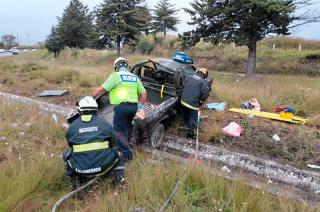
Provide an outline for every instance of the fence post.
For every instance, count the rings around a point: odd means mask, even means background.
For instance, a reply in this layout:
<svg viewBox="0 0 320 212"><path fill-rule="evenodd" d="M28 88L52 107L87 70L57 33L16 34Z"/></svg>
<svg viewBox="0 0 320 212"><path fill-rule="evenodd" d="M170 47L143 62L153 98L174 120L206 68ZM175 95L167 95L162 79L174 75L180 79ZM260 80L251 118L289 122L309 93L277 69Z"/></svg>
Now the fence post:
<svg viewBox="0 0 320 212"><path fill-rule="evenodd" d="M232 42L232 47L235 48L235 44L236 43Z"/></svg>
<svg viewBox="0 0 320 212"><path fill-rule="evenodd" d="M276 44L273 44L273 51L277 50L276 49Z"/></svg>
<svg viewBox="0 0 320 212"><path fill-rule="evenodd" d="M303 51L302 50L302 46L303 45L299 44L299 52Z"/></svg>

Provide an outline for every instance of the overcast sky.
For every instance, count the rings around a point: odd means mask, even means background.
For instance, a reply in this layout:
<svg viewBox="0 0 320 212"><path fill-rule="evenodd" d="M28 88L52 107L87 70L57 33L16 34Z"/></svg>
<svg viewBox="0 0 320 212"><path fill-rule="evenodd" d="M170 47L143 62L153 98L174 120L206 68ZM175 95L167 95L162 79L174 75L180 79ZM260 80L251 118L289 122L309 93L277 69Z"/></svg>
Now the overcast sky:
<svg viewBox="0 0 320 212"><path fill-rule="evenodd" d="M69 4L69 0L0 0L0 36L7 34L12 34L18 37L21 44L33 44L44 40L49 33L52 25L57 25L57 16L61 16L64 8ZM186 23L189 19L189 16L181 8L189 7L190 0L171 0L170 2L176 5L176 9L180 9L179 14L179 19L183 22L178 25L179 32L190 30L192 28ZM293 34L293 36L315 39L320 39L320 23L297 28ZM92 9L103 0L81 0ZM151 8L156 4L157 0L146 0L148 7ZM316 7L320 9L320 5Z"/></svg>

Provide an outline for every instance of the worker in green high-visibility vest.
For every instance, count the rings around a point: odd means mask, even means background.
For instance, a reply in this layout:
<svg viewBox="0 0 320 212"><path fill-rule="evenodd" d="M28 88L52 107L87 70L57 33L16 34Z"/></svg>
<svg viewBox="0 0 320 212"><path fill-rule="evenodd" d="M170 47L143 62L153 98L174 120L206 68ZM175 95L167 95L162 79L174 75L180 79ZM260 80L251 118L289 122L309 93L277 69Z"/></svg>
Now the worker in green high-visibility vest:
<svg viewBox="0 0 320 212"><path fill-rule="evenodd" d="M115 72L111 74L105 82L98 88L94 91L93 96L97 96L101 94L105 91L108 92L110 101L111 104L115 105L114 111L113 124L115 130L122 133L129 140L129 129L131 126L134 117L138 109L144 111L144 104L147 100L147 93L140 79L135 75L129 72L129 66L125 58L119 57L114 62L114 68ZM140 99L140 103L138 103Z"/></svg>

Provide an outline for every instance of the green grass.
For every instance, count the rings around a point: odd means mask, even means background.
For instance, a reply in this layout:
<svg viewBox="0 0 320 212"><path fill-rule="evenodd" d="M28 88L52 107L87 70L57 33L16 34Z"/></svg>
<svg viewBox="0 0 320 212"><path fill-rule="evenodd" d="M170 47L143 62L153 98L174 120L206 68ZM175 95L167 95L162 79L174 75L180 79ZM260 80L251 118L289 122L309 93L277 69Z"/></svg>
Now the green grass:
<svg viewBox="0 0 320 212"><path fill-rule="evenodd" d="M127 167L128 188L121 190L112 187L109 180L100 180L99 187L93 192L97 195L83 201L72 199L62 206L64 211L128 211L134 208L143 208L147 211L155 211L160 208L178 179L183 173L188 172L189 174L170 204L167 211L305 211L312 211L307 205L270 195L262 191L247 186L240 182L227 180L212 173L212 171L202 166L183 165L175 162L145 155L137 152L136 158ZM66 193L70 191L68 180L64 175L64 170L62 160L58 155L67 147L64 138L64 130L61 126L63 120L59 120L58 125L51 121L50 116L44 113L39 113L37 109L19 105L6 103L0 99L0 115L2 122L0 126L0 137L7 138L0 143L0 188L0 211L49 211L55 202Z"/></svg>

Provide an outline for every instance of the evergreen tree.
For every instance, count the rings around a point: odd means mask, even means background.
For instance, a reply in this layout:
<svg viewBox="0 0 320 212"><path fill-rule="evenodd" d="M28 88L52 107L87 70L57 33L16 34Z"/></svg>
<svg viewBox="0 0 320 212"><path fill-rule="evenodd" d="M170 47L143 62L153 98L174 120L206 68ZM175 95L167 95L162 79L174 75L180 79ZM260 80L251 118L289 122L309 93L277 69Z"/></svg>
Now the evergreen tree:
<svg viewBox="0 0 320 212"><path fill-rule="evenodd" d="M58 34L55 27L52 27L50 35L48 35L47 39L45 41L45 46L48 50L50 52L54 53L55 58L57 58L60 52L61 51L62 51L64 47Z"/></svg>
<svg viewBox="0 0 320 212"><path fill-rule="evenodd" d="M217 45L220 42L233 42L239 45L245 45L249 48L247 67L247 74L250 75L255 73L256 65L256 45L258 41L264 38L269 34L279 34L288 35L291 23L298 20L302 21L304 18L306 24L307 23L312 20L317 20L316 17L304 17L305 13L299 17L296 12L297 5L310 3L310 0L297 1L289 0L203 0L197 0L191 3L192 9L185 9L185 11L191 15L192 20L191 25L196 25L196 29L179 36L184 45L193 45L202 40L209 41Z"/></svg>
<svg viewBox="0 0 320 212"><path fill-rule="evenodd" d="M65 9L63 14L61 18L58 18L59 24L57 30L63 44L71 48L82 48L91 47L94 40L94 35L93 16L89 11L88 7L83 4L80 0L71 0L69 5Z"/></svg>
<svg viewBox="0 0 320 212"><path fill-rule="evenodd" d="M152 23L153 33L162 32L164 33L165 38L168 30L177 31L176 25L180 22L176 16L176 12L179 11L175 9L173 4L169 3L169 1L167 0L159 0L154 10L154 16L152 17L153 21Z"/></svg>
<svg viewBox="0 0 320 212"><path fill-rule="evenodd" d="M145 31L146 27L148 23L144 16L146 8L143 7L144 0L104 0L104 2L100 4L96 11L96 23L99 33L100 37L99 42L101 48L107 45L111 47L115 44L117 47L117 52L120 56L120 50L121 46L126 44L131 45L136 44L137 41L142 31Z"/></svg>

